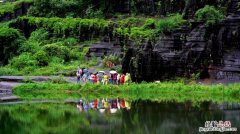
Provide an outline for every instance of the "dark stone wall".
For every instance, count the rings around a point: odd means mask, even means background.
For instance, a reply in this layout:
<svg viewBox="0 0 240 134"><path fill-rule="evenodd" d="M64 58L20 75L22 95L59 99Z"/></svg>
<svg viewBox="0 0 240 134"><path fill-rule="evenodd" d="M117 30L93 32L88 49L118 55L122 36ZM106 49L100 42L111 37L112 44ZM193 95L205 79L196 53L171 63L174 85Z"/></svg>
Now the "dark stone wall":
<svg viewBox="0 0 240 134"><path fill-rule="evenodd" d="M235 81L240 81L240 15L236 14L237 13L227 16L223 23L217 26L211 27L206 27L200 23L192 24L197 26L192 29L187 29L183 27L180 30L165 34L160 36L159 40L154 43L142 43L141 47L129 50L132 54L127 53L123 61L123 73L131 72L133 79L141 81L149 81L174 78L178 76L190 77L194 73L200 73L200 79L210 78L216 80L221 80L226 81L230 80ZM137 66L132 64L132 62L136 62Z"/></svg>

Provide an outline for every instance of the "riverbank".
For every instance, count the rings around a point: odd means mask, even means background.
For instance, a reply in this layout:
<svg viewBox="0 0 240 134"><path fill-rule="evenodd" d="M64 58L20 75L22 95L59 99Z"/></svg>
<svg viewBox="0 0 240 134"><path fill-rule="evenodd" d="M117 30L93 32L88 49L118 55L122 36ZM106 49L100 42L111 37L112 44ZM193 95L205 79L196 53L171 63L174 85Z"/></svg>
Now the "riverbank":
<svg viewBox="0 0 240 134"><path fill-rule="evenodd" d="M107 85L89 84L87 83L82 85L78 84L72 84L68 83L62 84L56 84L49 82L45 83L29 83L20 85L14 88L13 91L14 95L20 96L23 100L42 99L55 99L60 100L69 99L76 99L83 98L87 99L106 98L114 98L118 97L133 100L139 100L166 101L173 101L180 102L191 101L195 103L206 101L223 102L240 102L239 96L240 94L240 84L218 85L207 85L187 84L176 82L149 83L142 83L138 84L134 83L127 85L119 85L121 86L113 85Z"/></svg>

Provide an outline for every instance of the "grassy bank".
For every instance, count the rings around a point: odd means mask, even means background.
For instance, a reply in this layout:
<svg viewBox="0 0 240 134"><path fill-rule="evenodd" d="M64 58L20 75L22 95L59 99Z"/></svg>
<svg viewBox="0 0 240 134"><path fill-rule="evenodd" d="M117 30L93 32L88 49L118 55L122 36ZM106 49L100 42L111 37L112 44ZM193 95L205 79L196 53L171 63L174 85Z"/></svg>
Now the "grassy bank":
<svg viewBox="0 0 240 134"><path fill-rule="evenodd" d="M194 103L205 101L224 102L240 102L240 84L224 85L195 85L197 84L187 85L180 83L165 82L161 83L146 83L125 85L121 86L111 85L97 85L87 84L83 85L73 84L64 84L42 83L32 83L21 85L13 89L15 94L25 99L62 99L71 98L75 99L80 98L92 99L97 98L114 98L118 97L127 99L136 100L140 99L145 100L168 101L176 101L178 102L191 101Z"/></svg>

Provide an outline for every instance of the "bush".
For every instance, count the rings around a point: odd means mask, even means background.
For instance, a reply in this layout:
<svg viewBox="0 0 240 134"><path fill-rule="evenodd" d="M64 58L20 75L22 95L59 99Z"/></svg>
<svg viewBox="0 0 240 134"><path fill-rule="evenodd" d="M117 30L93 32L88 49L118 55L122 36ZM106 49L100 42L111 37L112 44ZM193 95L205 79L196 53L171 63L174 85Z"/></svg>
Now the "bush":
<svg viewBox="0 0 240 134"><path fill-rule="evenodd" d="M181 17L183 16L178 14L176 15L162 19L161 19L156 22L156 27L158 30L160 32L173 30L179 27L183 24L187 22Z"/></svg>
<svg viewBox="0 0 240 134"><path fill-rule="evenodd" d="M20 33L18 30L11 28L3 27L1 28L0 29L0 63L7 64L9 59L13 58L13 56L17 55L19 50L20 46L24 43L25 39Z"/></svg>
<svg viewBox="0 0 240 134"><path fill-rule="evenodd" d="M33 59L36 59L38 63L37 62L38 66L47 66L49 63L49 57L47 53L41 50L42 51L37 51L39 52L35 53L33 57L35 58Z"/></svg>
<svg viewBox="0 0 240 134"><path fill-rule="evenodd" d="M70 37L68 38L67 38L63 40L64 44L66 44L68 46L72 46L76 45L78 41L76 40L78 39Z"/></svg>
<svg viewBox="0 0 240 134"><path fill-rule="evenodd" d="M22 54L18 56L13 58L10 62L10 65L15 68L19 70L20 70L26 67L35 67L37 65L37 61L33 58L33 56L28 53L22 53Z"/></svg>
<svg viewBox="0 0 240 134"><path fill-rule="evenodd" d="M209 26L214 25L219 23L224 19L224 15L222 13L212 6L206 5L208 6L203 7L205 8L200 9L196 12L195 17L198 21L204 21L208 27Z"/></svg>
<svg viewBox="0 0 240 134"><path fill-rule="evenodd" d="M102 11L100 10L96 10L95 12L92 5L91 5L86 9L85 14L86 18L103 18L103 16L104 16Z"/></svg>
<svg viewBox="0 0 240 134"><path fill-rule="evenodd" d="M28 40L22 44L19 49L19 50L20 53L24 52L28 52L32 54L36 53L37 52L41 49L40 44L41 43L36 42L32 42Z"/></svg>
<svg viewBox="0 0 240 134"><path fill-rule="evenodd" d="M65 63L66 62L70 60L70 50L69 48L58 43L52 43L54 44L49 44L44 46L43 49L50 57L58 57L62 59L64 59Z"/></svg>
<svg viewBox="0 0 240 134"><path fill-rule="evenodd" d="M44 41L42 40L46 40L48 37L49 33L45 30L43 28L39 28L41 29L38 29L31 33L31 35L28 40L31 42L39 42L40 43Z"/></svg>
<svg viewBox="0 0 240 134"><path fill-rule="evenodd" d="M113 65L116 65L121 63L121 58L118 57L113 55L108 55L110 56L105 56L103 60L103 63L104 67L112 68Z"/></svg>

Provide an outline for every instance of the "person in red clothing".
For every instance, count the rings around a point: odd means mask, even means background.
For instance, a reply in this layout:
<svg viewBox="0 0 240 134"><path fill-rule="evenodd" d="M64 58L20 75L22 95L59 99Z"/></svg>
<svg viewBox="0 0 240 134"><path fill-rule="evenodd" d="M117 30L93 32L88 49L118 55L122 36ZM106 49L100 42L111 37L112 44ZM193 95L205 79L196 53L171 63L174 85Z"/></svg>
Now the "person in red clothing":
<svg viewBox="0 0 240 134"><path fill-rule="evenodd" d="M98 75L94 74L93 79L94 83L97 83L97 76Z"/></svg>
<svg viewBox="0 0 240 134"><path fill-rule="evenodd" d="M120 84L123 85L125 80L125 75L123 73L120 78Z"/></svg>

